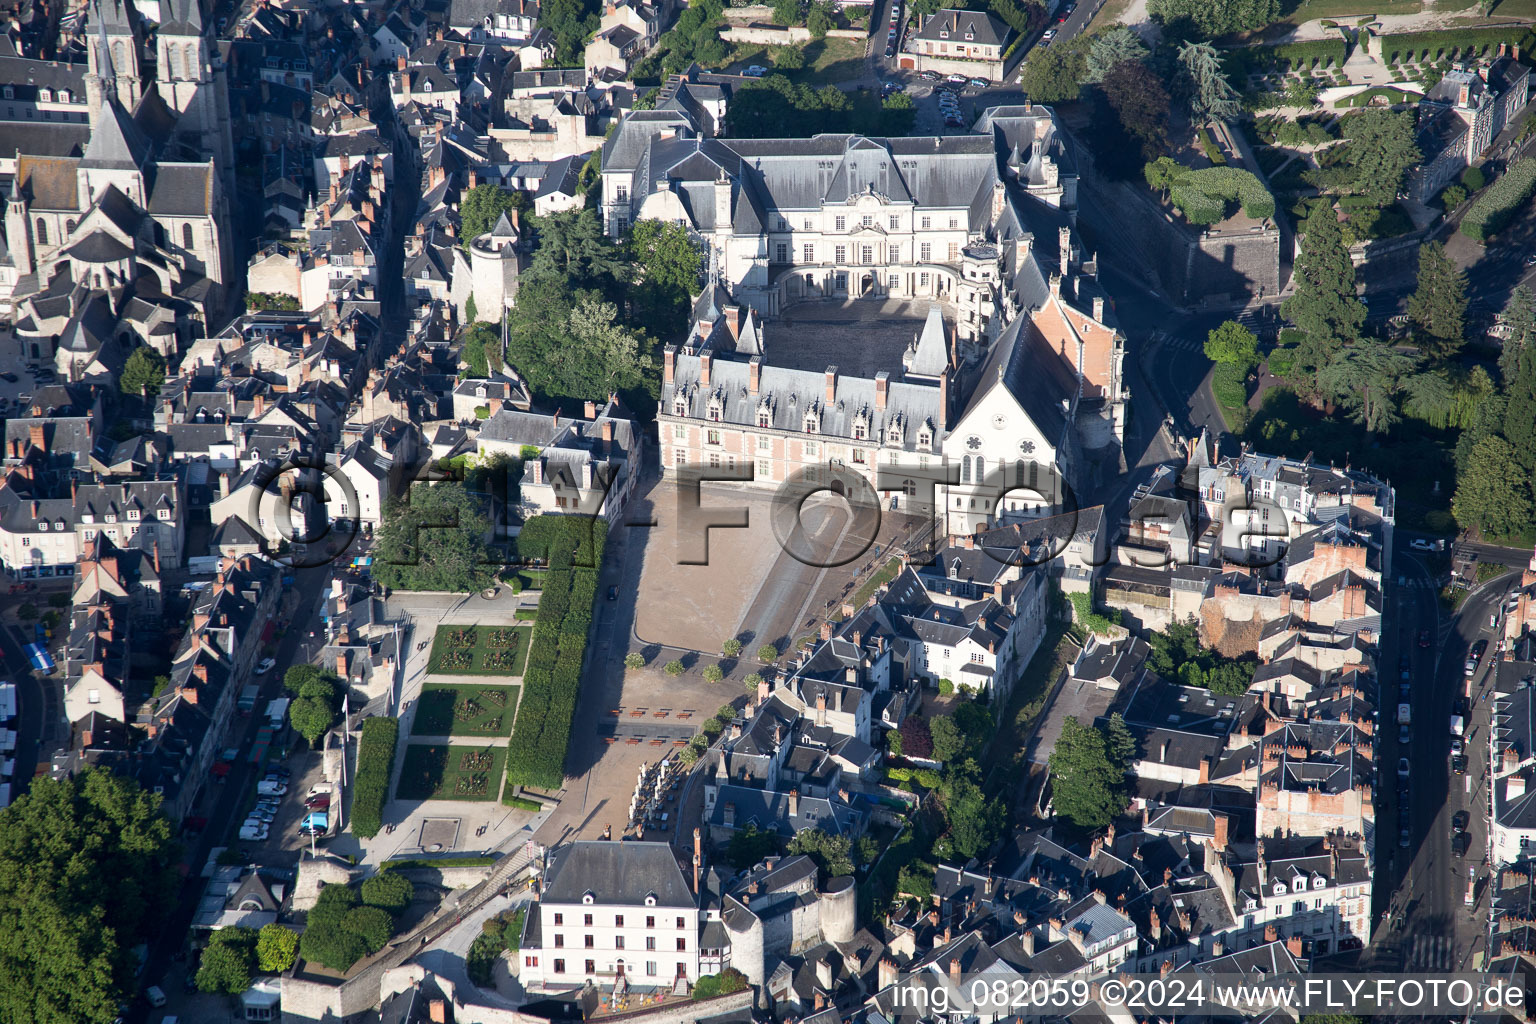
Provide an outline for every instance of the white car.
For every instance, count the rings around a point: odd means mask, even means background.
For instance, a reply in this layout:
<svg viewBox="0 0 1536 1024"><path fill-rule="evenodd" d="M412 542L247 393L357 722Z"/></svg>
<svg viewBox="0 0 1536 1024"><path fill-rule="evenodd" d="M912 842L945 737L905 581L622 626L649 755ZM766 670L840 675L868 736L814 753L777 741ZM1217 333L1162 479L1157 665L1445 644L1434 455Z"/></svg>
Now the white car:
<svg viewBox="0 0 1536 1024"><path fill-rule="evenodd" d="M269 672L276 664L275 659L269 657L261 660L256 667L256 674L260 675Z"/></svg>
<svg viewBox="0 0 1536 1024"><path fill-rule="evenodd" d="M1044 32L1041 37L1041 42L1049 44L1057 35L1057 31L1054 27Z"/></svg>
<svg viewBox="0 0 1536 1024"><path fill-rule="evenodd" d="M255 825L251 824L247 824L241 827L239 834L240 840L255 841L263 841L268 838L269 832L267 825L263 824Z"/></svg>
<svg viewBox="0 0 1536 1024"><path fill-rule="evenodd" d="M1409 545L1411 549L1421 551L1434 551L1435 547L1433 542L1429 540L1418 538L1411 540Z"/></svg>
<svg viewBox="0 0 1536 1024"><path fill-rule="evenodd" d="M287 784L283 782L274 780L263 780L257 783L257 792L259 796L284 796L288 790Z"/></svg>
<svg viewBox="0 0 1536 1024"><path fill-rule="evenodd" d="M1407 779L1410 774L1410 764L1408 758L1400 758L1397 767L1397 776L1402 779Z"/></svg>
<svg viewBox="0 0 1536 1024"><path fill-rule="evenodd" d="M1451 740L1451 751L1452 755L1462 755L1464 752L1464 743L1462 739L1458 737Z"/></svg>

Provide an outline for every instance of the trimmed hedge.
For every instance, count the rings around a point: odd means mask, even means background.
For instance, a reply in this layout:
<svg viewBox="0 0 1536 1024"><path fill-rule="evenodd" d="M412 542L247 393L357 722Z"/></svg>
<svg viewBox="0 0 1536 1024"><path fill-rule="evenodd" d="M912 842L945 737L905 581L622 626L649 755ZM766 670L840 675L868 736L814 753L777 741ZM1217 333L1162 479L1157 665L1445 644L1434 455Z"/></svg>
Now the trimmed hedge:
<svg viewBox="0 0 1536 1024"><path fill-rule="evenodd" d="M1246 375L1242 367L1234 364L1225 363L1216 365L1212 380L1212 392L1217 401L1222 405L1232 409L1242 408L1247 401L1246 384Z"/></svg>
<svg viewBox="0 0 1536 1024"><path fill-rule="evenodd" d="M537 812L543 809L543 805L536 801L521 797L508 795L502 800L503 804L511 808Z"/></svg>
<svg viewBox="0 0 1536 1024"><path fill-rule="evenodd" d="M1341 37L1321 40L1272 46L1242 47L1226 51L1223 60L1224 68L1228 73L1241 75L1269 71L1301 71L1344 64L1349 54L1350 47Z"/></svg>
<svg viewBox="0 0 1536 1024"><path fill-rule="evenodd" d="M564 782L564 766L598 582L596 566L600 565L607 527L601 519L571 515L536 516L525 524L517 546L522 556L546 558L550 567L536 614L518 714L508 752L507 777L510 784L555 790Z"/></svg>
<svg viewBox="0 0 1536 1024"><path fill-rule="evenodd" d="M1274 198L1255 175L1243 169L1230 167L1213 167L1187 171L1180 175L1170 190L1170 199L1192 224L1203 225L1214 224L1224 219L1227 202L1238 201L1246 214L1255 219L1269 219L1274 216L1275 206Z"/></svg>
<svg viewBox="0 0 1536 1024"><path fill-rule="evenodd" d="M1462 233L1481 242L1505 227L1536 190L1536 158L1524 158L1508 169L1506 173L1474 200L1461 222Z"/></svg>
<svg viewBox="0 0 1536 1024"><path fill-rule="evenodd" d="M365 838L372 838L381 832L383 808L387 798L389 782L398 735L398 720L394 718L375 717L364 720L360 741L353 797L351 830L353 834Z"/></svg>
<svg viewBox="0 0 1536 1024"><path fill-rule="evenodd" d="M1459 59L1467 59L1484 54L1501 43L1517 44L1528 50L1534 36L1526 25L1510 25L1488 29L1457 29L1441 31L1390 34L1380 37L1380 53L1388 64L1400 62L1419 62L1449 58L1454 54Z"/></svg>
<svg viewBox="0 0 1536 1024"><path fill-rule="evenodd" d="M380 870L440 869L445 868L483 866L495 864L500 858L492 855L475 855L451 856L436 858L397 858L388 860L383 863Z"/></svg>

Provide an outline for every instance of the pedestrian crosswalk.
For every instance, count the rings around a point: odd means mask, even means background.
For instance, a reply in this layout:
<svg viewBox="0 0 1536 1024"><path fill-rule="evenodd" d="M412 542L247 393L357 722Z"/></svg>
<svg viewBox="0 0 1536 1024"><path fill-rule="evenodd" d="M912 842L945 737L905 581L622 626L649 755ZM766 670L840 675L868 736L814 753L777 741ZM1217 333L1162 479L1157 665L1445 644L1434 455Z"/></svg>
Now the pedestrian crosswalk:
<svg viewBox="0 0 1536 1024"><path fill-rule="evenodd" d="M1204 345L1204 340L1193 336L1183 335L1174 335L1161 329L1152 333L1149 337L1148 342L1156 345L1160 351L1170 350L1203 353Z"/></svg>
<svg viewBox="0 0 1536 1024"><path fill-rule="evenodd" d="M1455 969L1458 959L1452 937L1440 935L1415 935L1408 942L1406 971L1450 971Z"/></svg>

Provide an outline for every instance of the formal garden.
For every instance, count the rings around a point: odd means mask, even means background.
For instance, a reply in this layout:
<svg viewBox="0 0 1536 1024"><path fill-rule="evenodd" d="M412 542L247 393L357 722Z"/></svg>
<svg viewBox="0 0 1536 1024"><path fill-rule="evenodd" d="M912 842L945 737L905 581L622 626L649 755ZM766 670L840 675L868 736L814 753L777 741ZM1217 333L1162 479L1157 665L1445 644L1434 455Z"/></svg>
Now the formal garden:
<svg viewBox="0 0 1536 1024"><path fill-rule="evenodd" d="M413 743L406 748L395 795L398 800L496 800L499 795L505 756L505 748L493 746L484 747Z"/></svg>
<svg viewBox="0 0 1536 1024"><path fill-rule="evenodd" d="M418 736L505 736L509 733L517 707L519 687L511 686L426 684L419 697L412 724L412 734Z"/></svg>
<svg viewBox="0 0 1536 1024"><path fill-rule="evenodd" d="M463 675L521 675L524 669L532 627L528 626L440 625L435 632L428 668L428 674Z"/></svg>

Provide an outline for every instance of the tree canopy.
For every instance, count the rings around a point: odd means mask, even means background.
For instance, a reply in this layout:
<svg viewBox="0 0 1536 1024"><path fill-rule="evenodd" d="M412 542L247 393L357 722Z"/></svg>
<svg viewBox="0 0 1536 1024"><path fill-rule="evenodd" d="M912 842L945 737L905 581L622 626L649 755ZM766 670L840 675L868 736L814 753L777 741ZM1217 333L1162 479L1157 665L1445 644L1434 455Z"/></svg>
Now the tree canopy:
<svg viewBox="0 0 1536 1024"><path fill-rule="evenodd" d="M539 27L548 29L554 35L556 46L554 67L582 67L585 40L599 28L598 5L587 0L544 0L539 11Z"/></svg>
<svg viewBox="0 0 1536 1024"><path fill-rule="evenodd" d="M687 328L690 297L698 290L702 259L700 251L681 225L650 219L642 219L634 225L626 242L629 259L639 270L639 278L632 292L637 321L652 335L663 338Z"/></svg>
<svg viewBox="0 0 1536 1024"><path fill-rule="evenodd" d="M465 192L460 202L461 236L462 245L467 251L473 239L491 230L503 212L521 211L527 209L529 202L526 193L507 189L495 184L481 184Z"/></svg>
<svg viewBox="0 0 1536 1024"><path fill-rule="evenodd" d="M1536 294L1527 285L1521 284L1515 287L1498 319L1504 331L1499 359L1499 369L1505 380L1511 379L1515 374L1520 353L1536 341Z"/></svg>
<svg viewBox="0 0 1536 1024"><path fill-rule="evenodd" d="M1467 304L1465 275L1439 242L1426 242L1420 247L1416 290L1408 300L1408 316L1417 328L1414 336L1426 353L1435 360L1445 362L1455 358L1463 347Z"/></svg>
<svg viewBox="0 0 1536 1024"><path fill-rule="evenodd" d="M479 501L458 482L441 482L434 485L419 483L411 488L406 498L390 498L386 503L374 553L374 575L386 588L411 590L435 590L469 594L488 585L493 575L493 561L485 542L491 527Z"/></svg>
<svg viewBox="0 0 1536 1024"><path fill-rule="evenodd" d="M467 376L473 378L486 378L502 369L504 365L501 340L498 325L484 321L479 321L472 324L464 333L461 345L460 360L465 366Z"/></svg>
<svg viewBox="0 0 1536 1024"><path fill-rule="evenodd" d="M1191 37L1208 39L1236 32L1262 29L1280 18L1280 0L1148 0L1147 12L1163 25L1166 32L1176 37Z"/></svg>
<svg viewBox="0 0 1536 1024"><path fill-rule="evenodd" d="M898 733L901 743L901 751L904 756L926 759L933 755L933 740L927 719L917 715L908 715L901 723Z"/></svg>
<svg viewBox="0 0 1536 1024"><path fill-rule="evenodd" d="M118 1003L132 993L135 983L134 944L151 937L163 923L163 909L174 899L176 850L171 825L160 811L160 799L131 781L101 769L89 769L71 780L34 779L28 792L0 814L0 1019L10 1024L97 1024L115 1017Z"/></svg>
<svg viewBox="0 0 1536 1024"><path fill-rule="evenodd" d="M1318 376L1323 390L1339 400L1350 411L1351 417L1369 433L1384 432L1399 420L1398 404L1402 396L1415 383L1418 360L1408 353L1399 350L1389 342L1375 337L1365 337L1337 352Z"/></svg>
<svg viewBox="0 0 1536 1024"><path fill-rule="evenodd" d="M119 375L119 392L124 395L144 396L156 393L165 382L165 364L163 358L155 351L147 347L137 347L129 354Z"/></svg>
<svg viewBox="0 0 1536 1024"><path fill-rule="evenodd" d="M851 853L851 841L845 836L834 836L818 828L801 829L790 841L787 848L789 854L805 854L817 863L819 877L824 881L829 878L853 874L854 868Z"/></svg>
<svg viewBox="0 0 1536 1024"><path fill-rule="evenodd" d="M202 992L238 995L250 987L256 956L258 934L255 929L243 927L221 928L214 932L202 954L195 980L197 988Z"/></svg>
<svg viewBox="0 0 1536 1024"><path fill-rule="evenodd" d="M1124 770L1111 762L1107 754L1104 734L1091 725L1085 726L1074 717L1064 719L1061 734L1048 760L1052 787L1052 803L1056 814L1081 828L1101 828L1126 808Z"/></svg>
<svg viewBox="0 0 1536 1024"><path fill-rule="evenodd" d="M404 875L392 870L384 870L365 880L360 887L360 896L364 904L381 908L396 916L405 910L414 897L414 885Z"/></svg>
<svg viewBox="0 0 1536 1024"><path fill-rule="evenodd" d="M1305 234L1293 274L1294 292L1281 306L1282 314L1292 321L1301 337L1294 359L1293 380L1313 391L1320 390L1318 375L1341 348L1359 337L1367 312L1355 294L1355 270L1344 242L1337 216L1331 204L1324 202L1317 205L1305 223Z"/></svg>
<svg viewBox="0 0 1536 1024"><path fill-rule="evenodd" d="M305 959L344 973L358 960L383 948L392 934L393 920L389 912L379 907L360 905L357 892L347 885L330 884L322 887L315 905L309 913L305 931L300 940L300 952Z"/></svg>
<svg viewBox="0 0 1536 1024"><path fill-rule="evenodd" d="M1020 74L1020 88L1033 100L1045 103L1057 103L1075 101L1078 97L1087 71L1086 56L1089 44L1085 37L1079 36L1065 43L1043 48L1037 46L1031 49L1023 62Z"/></svg>
<svg viewBox="0 0 1536 1024"><path fill-rule="evenodd" d="M1125 61L1139 62L1145 60L1149 54L1147 47L1133 30L1123 25L1118 25L1095 36L1088 48L1084 61L1084 74L1081 81L1087 84L1099 84L1113 68Z"/></svg>
<svg viewBox="0 0 1536 1024"><path fill-rule="evenodd" d="M1180 66L1189 79L1191 112L1198 119L1221 119L1235 116L1241 109L1240 99L1223 70L1221 59L1214 46L1207 42L1188 43L1179 50L1178 58Z"/></svg>
<svg viewBox="0 0 1536 1024"><path fill-rule="evenodd" d="M982 856L1000 837L1007 822L1007 814L1001 800L995 797L988 799L970 772L952 770L940 791L944 815L949 827L949 835L954 851L962 861Z"/></svg>
<svg viewBox="0 0 1536 1024"><path fill-rule="evenodd" d="M289 969L296 961L299 941L297 932L276 923L263 926L258 933L256 945L257 966L260 971L271 973L281 973Z"/></svg>
<svg viewBox="0 0 1536 1024"><path fill-rule="evenodd" d="M1348 183L1348 190L1378 207L1385 207L1394 203L1407 171L1421 159L1414 137L1415 128L1413 114L1408 111L1394 111L1388 108L1372 107L1345 119L1343 133L1348 142L1346 161L1353 174Z"/></svg>
<svg viewBox="0 0 1536 1024"><path fill-rule="evenodd" d="M1233 696L1245 693L1257 669L1257 660L1251 656L1233 660L1201 645L1198 628L1192 621L1172 622L1162 630L1151 633L1148 638L1151 647L1148 662L1153 671L1182 685L1206 688L1217 694Z"/></svg>
<svg viewBox="0 0 1536 1024"><path fill-rule="evenodd" d="M1240 367L1245 374L1253 369L1258 363L1257 347L1258 343L1257 336L1237 322L1228 320L1209 332L1204 348L1205 356L1218 364L1230 364Z"/></svg>
<svg viewBox="0 0 1536 1024"><path fill-rule="evenodd" d="M1531 488L1528 476L1511 470L1520 463L1515 447L1502 437L1490 436L1473 446L1466 465L1458 475L1457 488L1452 501L1453 514L1462 526L1479 530L1485 537L1502 538L1517 533L1530 522L1532 514Z"/></svg>

